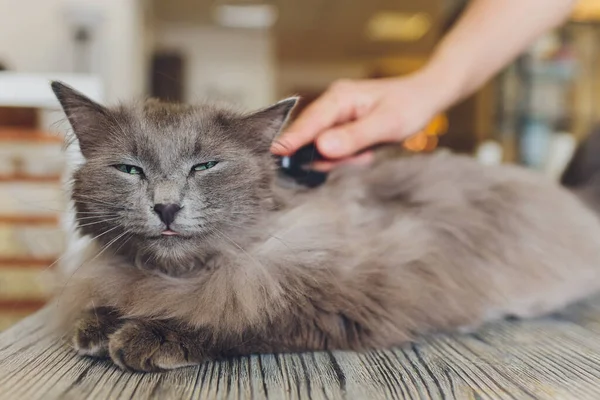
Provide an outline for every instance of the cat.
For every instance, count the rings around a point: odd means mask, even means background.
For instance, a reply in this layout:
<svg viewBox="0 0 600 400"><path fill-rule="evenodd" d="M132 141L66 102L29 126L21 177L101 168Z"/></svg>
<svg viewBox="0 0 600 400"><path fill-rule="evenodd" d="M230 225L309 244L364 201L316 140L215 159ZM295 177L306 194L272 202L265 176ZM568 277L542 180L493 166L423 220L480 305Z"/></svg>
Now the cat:
<svg viewBox="0 0 600 400"><path fill-rule="evenodd" d="M588 205L600 213L600 181L600 125L596 125L590 132L578 145L572 157L561 176L560 182L565 187L576 193Z"/></svg>
<svg viewBox="0 0 600 400"><path fill-rule="evenodd" d="M593 128L584 140L580 142L565 169L561 177L561 184L569 188L579 188L588 186L593 177L600 171L600 140L600 125Z"/></svg>
<svg viewBox="0 0 600 400"><path fill-rule="evenodd" d="M287 99L254 113L244 113L213 104L187 105L166 104L155 100L106 108L58 81L51 85L72 127L85 162L74 169L70 191L79 232L90 240L88 248L79 256L83 262L67 276L55 300L75 350L81 355L110 358L121 369L140 371L163 371L231 356L340 349L357 351L395 346L432 332L476 329L481 324L508 316L525 317L541 316L600 290L600 224L596 214L572 193L534 173L515 166L482 166L469 157L444 153L378 160L371 166L345 166L333 171L325 184L315 189L289 188L277 184L277 171L269 147L286 122L297 99Z"/></svg>

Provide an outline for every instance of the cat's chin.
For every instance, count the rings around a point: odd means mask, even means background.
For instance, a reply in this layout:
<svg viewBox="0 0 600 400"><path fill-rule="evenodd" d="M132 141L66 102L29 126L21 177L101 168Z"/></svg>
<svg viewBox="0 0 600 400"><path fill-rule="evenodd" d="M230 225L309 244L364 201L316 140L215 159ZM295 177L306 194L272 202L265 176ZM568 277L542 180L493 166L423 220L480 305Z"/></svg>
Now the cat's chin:
<svg viewBox="0 0 600 400"><path fill-rule="evenodd" d="M184 238L175 236L148 240L140 247L132 249L132 261L136 268L147 270L153 270L173 276L178 276L204 267L207 251L200 240L195 240L191 237Z"/></svg>

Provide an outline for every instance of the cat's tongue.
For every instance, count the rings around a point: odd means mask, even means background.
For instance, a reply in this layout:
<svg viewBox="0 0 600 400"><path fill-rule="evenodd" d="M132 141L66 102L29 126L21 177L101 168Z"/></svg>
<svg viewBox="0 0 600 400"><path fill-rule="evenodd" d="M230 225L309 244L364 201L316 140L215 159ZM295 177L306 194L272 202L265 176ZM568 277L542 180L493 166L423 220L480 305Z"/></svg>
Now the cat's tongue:
<svg viewBox="0 0 600 400"><path fill-rule="evenodd" d="M174 236L178 235L178 233L171 230L166 230L161 233L164 236Z"/></svg>

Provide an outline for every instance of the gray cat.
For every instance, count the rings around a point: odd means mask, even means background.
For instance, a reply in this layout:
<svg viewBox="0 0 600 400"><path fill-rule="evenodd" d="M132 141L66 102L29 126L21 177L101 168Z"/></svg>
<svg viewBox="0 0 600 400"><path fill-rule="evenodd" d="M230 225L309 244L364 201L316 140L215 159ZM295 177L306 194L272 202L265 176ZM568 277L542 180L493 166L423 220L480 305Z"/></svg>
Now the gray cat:
<svg viewBox="0 0 600 400"><path fill-rule="evenodd" d="M149 101L136 105L105 108L57 81L52 86L72 126L85 161L72 175L72 199L80 232L93 238L76 270L66 278L57 300L78 354L110 358L122 368L145 371L167 370L223 357L261 353L339 349L360 350L398 345L427 332L472 329L487 321L509 316L528 317L543 314L585 297L600 289L600 224L595 214L570 192L526 170L511 166L484 167L467 157L439 154L380 161L369 167L348 166L333 172L324 186L311 190L284 189L275 184L276 168L268 149L296 102L293 98L247 115L212 105L185 106Z"/></svg>

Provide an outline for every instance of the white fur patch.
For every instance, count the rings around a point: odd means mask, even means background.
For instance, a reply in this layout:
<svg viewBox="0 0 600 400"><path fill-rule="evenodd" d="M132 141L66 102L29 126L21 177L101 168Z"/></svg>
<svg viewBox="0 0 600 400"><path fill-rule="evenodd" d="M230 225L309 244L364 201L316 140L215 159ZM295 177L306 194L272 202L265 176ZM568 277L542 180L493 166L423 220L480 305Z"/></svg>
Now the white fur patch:
<svg viewBox="0 0 600 400"><path fill-rule="evenodd" d="M74 347L77 353L82 356L98 356L103 354L105 350L102 346L98 345L95 345L89 348L82 348L75 344Z"/></svg>
<svg viewBox="0 0 600 400"><path fill-rule="evenodd" d="M64 231L65 237L65 250L57 265L58 270L62 273L68 274L74 271L85 261L85 257L91 244L90 238L81 235L78 231L75 216L74 203L70 200L72 189L72 176L76 169L86 161L81 152L76 138L71 138L72 141L67 148L65 153L66 157L66 166L62 184L68 199L67 207L61 219L61 226Z"/></svg>

